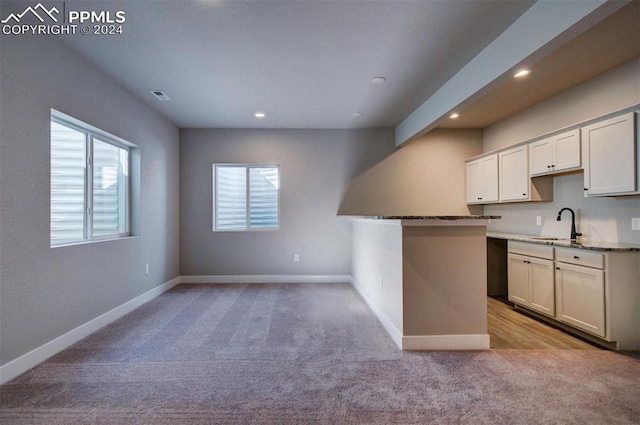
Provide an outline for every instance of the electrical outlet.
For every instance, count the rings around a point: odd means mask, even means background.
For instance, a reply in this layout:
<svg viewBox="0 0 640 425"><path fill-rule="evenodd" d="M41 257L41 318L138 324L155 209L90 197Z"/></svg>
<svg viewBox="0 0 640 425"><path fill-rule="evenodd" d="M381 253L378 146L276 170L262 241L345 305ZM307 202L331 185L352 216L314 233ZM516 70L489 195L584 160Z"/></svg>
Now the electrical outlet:
<svg viewBox="0 0 640 425"><path fill-rule="evenodd" d="M145 265L145 274L149 274L149 265L147 262Z"/></svg>
<svg viewBox="0 0 640 425"><path fill-rule="evenodd" d="M299 254L294 254L294 262L298 262L300 261L300 257Z"/></svg>
<svg viewBox="0 0 640 425"><path fill-rule="evenodd" d="M541 216L536 216L536 224L537 226L541 226L542 224Z"/></svg>
<svg viewBox="0 0 640 425"><path fill-rule="evenodd" d="M640 218L632 218L632 230L636 231L640 231Z"/></svg>

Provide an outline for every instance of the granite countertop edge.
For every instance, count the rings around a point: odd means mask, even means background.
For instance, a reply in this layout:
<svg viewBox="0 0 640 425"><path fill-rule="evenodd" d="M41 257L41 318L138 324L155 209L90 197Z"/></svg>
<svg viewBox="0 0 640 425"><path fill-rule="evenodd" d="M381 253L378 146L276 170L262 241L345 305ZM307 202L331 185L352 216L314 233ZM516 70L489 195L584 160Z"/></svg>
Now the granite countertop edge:
<svg viewBox="0 0 640 425"><path fill-rule="evenodd" d="M614 242L602 242L582 241L578 243L566 239L548 240L534 239L542 236L516 234L497 232L487 232L487 237L491 238L511 240L553 246L592 250L598 251L619 252L640 252L640 245Z"/></svg>
<svg viewBox="0 0 640 425"><path fill-rule="evenodd" d="M481 220L500 219L502 216L488 215L450 215L428 216L419 216L391 215L389 216L349 216L349 217L362 219L383 220L445 220L449 221L462 220Z"/></svg>

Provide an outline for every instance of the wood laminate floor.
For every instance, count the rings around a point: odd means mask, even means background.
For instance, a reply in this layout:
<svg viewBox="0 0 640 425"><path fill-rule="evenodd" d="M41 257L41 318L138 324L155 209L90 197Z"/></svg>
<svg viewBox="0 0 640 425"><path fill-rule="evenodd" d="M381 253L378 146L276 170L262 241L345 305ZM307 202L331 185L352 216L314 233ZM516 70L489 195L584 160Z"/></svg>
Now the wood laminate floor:
<svg viewBox="0 0 640 425"><path fill-rule="evenodd" d="M547 325L513 310L511 306L504 302L488 297L488 329L490 337L490 349L553 349L576 350L599 350L600 348L574 337L560 330Z"/></svg>

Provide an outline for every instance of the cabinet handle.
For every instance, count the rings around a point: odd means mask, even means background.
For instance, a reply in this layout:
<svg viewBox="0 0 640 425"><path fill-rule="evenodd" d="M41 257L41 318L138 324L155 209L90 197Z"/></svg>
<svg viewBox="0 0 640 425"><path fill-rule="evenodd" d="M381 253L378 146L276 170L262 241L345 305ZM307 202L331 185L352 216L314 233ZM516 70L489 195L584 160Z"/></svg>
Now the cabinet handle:
<svg viewBox="0 0 640 425"><path fill-rule="evenodd" d="M561 270L561 268L560 267L556 267L556 270Z"/></svg>
<svg viewBox="0 0 640 425"><path fill-rule="evenodd" d="M555 165L552 164L551 167L554 168L555 168Z"/></svg>
<svg viewBox="0 0 640 425"><path fill-rule="evenodd" d="M476 199L481 200L482 200L482 197L479 197Z"/></svg>
<svg viewBox="0 0 640 425"><path fill-rule="evenodd" d="M589 189L588 188L584 188L584 191L588 191Z"/></svg>
<svg viewBox="0 0 640 425"><path fill-rule="evenodd" d="M527 196L527 194L525 193L523 193L523 196Z"/></svg>
<svg viewBox="0 0 640 425"><path fill-rule="evenodd" d="M553 166L549 165L547 167L548 169L552 167Z"/></svg>
<svg viewBox="0 0 640 425"><path fill-rule="evenodd" d="M581 259L580 258L579 256L574 256L573 258L577 260Z"/></svg>

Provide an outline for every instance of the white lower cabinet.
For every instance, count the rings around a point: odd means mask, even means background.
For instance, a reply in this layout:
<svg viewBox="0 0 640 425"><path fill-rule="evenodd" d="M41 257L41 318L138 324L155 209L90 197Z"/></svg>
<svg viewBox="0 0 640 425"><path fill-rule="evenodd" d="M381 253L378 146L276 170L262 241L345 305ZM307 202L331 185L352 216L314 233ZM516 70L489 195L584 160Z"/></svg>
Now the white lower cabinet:
<svg viewBox="0 0 640 425"><path fill-rule="evenodd" d="M602 337L606 337L605 275L604 271L605 265L605 253L565 248L557 248L555 269L556 281L556 287L557 319L589 333Z"/></svg>
<svg viewBox="0 0 640 425"><path fill-rule="evenodd" d="M553 317L555 313L555 296L554 273L553 248L532 250L524 244L516 242L509 244L508 263L508 297L510 301L529 308L543 314ZM536 257L531 255L538 255L545 258Z"/></svg>
<svg viewBox="0 0 640 425"><path fill-rule="evenodd" d="M508 297L509 301L523 305L528 305L530 302L529 288L530 276L530 268L527 262L527 257L518 254L508 253Z"/></svg>
<svg viewBox="0 0 640 425"><path fill-rule="evenodd" d="M531 285L530 283L531 298L530 307L535 310L553 317L555 314L555 287L554 278L553 261L534 258L530 258L531 274Z"/></svg>
<svg viewBox="0 0 640 425"><path fill-rule="evenodd" d="M535 313L540 313L540 317L595 341L617 350L640 350L640 252L611 250L606 252L581 248L562 247L508 240L508 296L510 301Z"/></svg>
<svg viewBox="0 0 640 425"><path fill-rule="evenodd" d="M578 266L559 262L556 265L556 283L557 319L585 331L604 338L606 334L605 321L605 305L604 270Z"/></svg>

